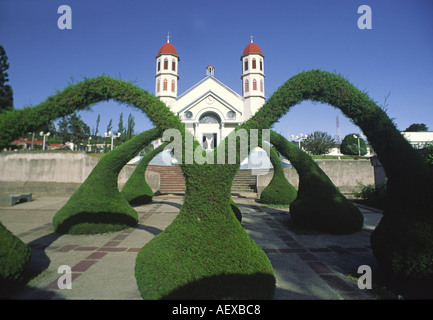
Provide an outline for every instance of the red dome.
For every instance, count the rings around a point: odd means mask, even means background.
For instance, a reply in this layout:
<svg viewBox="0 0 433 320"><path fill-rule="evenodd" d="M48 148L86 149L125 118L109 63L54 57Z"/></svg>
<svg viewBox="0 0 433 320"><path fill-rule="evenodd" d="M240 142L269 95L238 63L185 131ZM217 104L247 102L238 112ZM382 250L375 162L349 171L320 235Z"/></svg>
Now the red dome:
<svg viewBox="0 0 433 320"><path fill-rule="evenodd" d="M178 55L177 52L175 48L171 43L167 42L162 46L161 47L158 52L157 55L164 54L172 54L177 56Z"/></svg>
<svg viewBox="0 0 433 320"><path fill-rule="evenodd" d="M246 55L252 53L258 53L262 55L263 55L263 53L259 46L252 42L245 47L245 48L243 52L243 55Z"/></svg>

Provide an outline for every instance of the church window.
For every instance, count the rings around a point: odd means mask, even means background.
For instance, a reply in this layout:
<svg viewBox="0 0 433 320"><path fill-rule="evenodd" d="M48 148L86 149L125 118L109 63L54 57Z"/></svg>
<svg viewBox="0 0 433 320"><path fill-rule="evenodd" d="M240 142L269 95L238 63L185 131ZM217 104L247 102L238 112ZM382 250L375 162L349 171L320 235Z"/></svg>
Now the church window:
<svg viewBox="0 0 433 320"><path fill-rule="evenodd" d="M167 70L168 68L168 60L166 57L164 60L164 70Z"/></svg>
<svg viewBox="0 0 433 320"><path fill-rule="evenodd" d="M160 69L161 63L159 59L157 65L157 70L159 73Z"/></svg>
<svg viewBox="0 0 433 320"><path fill-rule="evenodd" d="M176 71L176 63L174 59L172 61L172 71Z"/></svg>
<svg viewBox="0 0 433 320"><path fill-rule="evenodd" d="M199 123L204 124L217 124L221 122L221 121L218 115L212 112L208 112L201 116L199 120Z"/></svg>
<svg viewBox="0 0 433 320"><path fill-rule="evenodd" d="M260 59L260 71L263 71L263 61L264 60Z"/></svg>
<svg viewBox="0 0 433 320"><path fill-rule="evenodd" d="M175 92L175 82L176 81L172 80L171 87L171 91L174 92Z"/></svg>
<svg viewBox="0 0 433 320"><path fill-rule="evenodd" d="M247 71L248 69L248 59L245 59L244 66L244 71Z"/></svg>
<svg viewBox="0 0 433 320"><path fill-rule="evenodd" d="M263 80L260 80L260 91L263 92L264 92L264 87Z"/></svg>
<svg viewBox="0 0 433 320"><path fill-rule="evenodd" d="M249 82L247 78L245 81L245 92L249 92Z"/></svg>
<svg viewBox="0 0 433 320"><path fill-rule="evenodd" d="M160 81L158 78L157 85L157 92L161 91L160 90Z"/></svg>
<svg viewBox="0 0 433 320"><path fill-rule="evenodd" d="M255 78L253 81L253 90L256 91L257 89L257 82Z"/></svg>
<svg viewBox="0 0 433 320"><path fill-rule="evenodd" d="M163 84L163 91L167 91L167 79L164 79Z"/></svg>
<svg viewBox="0 0 433 320"><path fill-rule="evenodd" d="M256 69L256 60L257 59L253 58L252 63L252 69Z"/></svg>

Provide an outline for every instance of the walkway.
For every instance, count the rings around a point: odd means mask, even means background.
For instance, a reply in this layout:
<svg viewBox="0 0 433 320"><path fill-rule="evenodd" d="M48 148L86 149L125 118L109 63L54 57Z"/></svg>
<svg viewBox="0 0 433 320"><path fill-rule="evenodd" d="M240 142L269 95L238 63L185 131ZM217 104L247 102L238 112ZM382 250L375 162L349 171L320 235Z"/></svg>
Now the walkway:
<svg viewBox="0 0 433 320"><path fill-rule="evenodd" d="M67 201L68 197L34 197L34 201L20 204L10 207L0 207L0 219L7 228L32 248L31 269L38 275L28 288L16 295L13 299L104 299L127 300L141 299L136 283L134 273L135 259L138 251L149 241L171 223L178 213L183 200L180 196L161 195L155 197L152 204L136 207L139 217L139 224L133 228L110 234L86 236L58 235L52 231L51 220L57 210ZM370 299L366 291L358 289L357 284L344 276L348 272L355 273L360 265L368 265L374 269L376 263L369 246L370 232L377 224L381 217L380 212L367 208L362 208L365 218L364 231L355 234L344 236L314 235L301 235L289 230L284 223L291 220L287 210L271 209L262 207L253 199L239 197L234 199L239 205L243 214L243 226L251 237L262 247L269 257L274 267L277 283L274 300L311 300ZM60 265L69 265L72 269L72 290L58 288L57 281L61 275L57 272Z"/></svg>

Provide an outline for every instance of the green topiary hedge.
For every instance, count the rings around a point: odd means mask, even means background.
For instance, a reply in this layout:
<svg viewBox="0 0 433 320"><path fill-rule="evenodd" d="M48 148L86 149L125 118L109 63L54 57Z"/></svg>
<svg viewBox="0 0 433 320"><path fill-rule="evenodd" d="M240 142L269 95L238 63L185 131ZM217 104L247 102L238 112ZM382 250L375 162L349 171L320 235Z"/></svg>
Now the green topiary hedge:
<svg viewBox="0 0 433 320"><path fill-rule="evenodd" d="M54 230L59 233L80 234L91 234L118 231L136 225L138 221L138 217L136 212L121 194L118 189L118 174L128 161L136 155L146 145L161 135L157 129L152 129L138 135L109 152L101 158L90 174L68 201L55 215L53 219Z"/></svg>
<svg viewBox="0 0 433 320"><path fill-rule="evenodd" d="M288 111L292 107L305 100L309 100L328 104L339 109L358 126L367 137L370 144L377 154L383 166L388 179L388 203L384 213L384 217L372 235L371 242L373 251L380 264L388 274L407 279L415 279L421 276L425 279L433 279L433 256L431 250L431 243L433 243L433 234L415 230L426 230L432 226L433 204L433 191L431 187L433 180L433 174L427 167L423 160L403 137L392 121L387 115L366 93L362 92L341 76L320 70L312 70L295 75L284 84L268 99L266 103L252 118L242 125L243 128L268 128ZM414 229L409 229L411 225L420 226Z"/></svg>
<svg viewBox="0 0 433 320"><path fill-rule="evenodd" d="M31 252L30 248L11 232L0 222L0 294L0 298L6 298L8 291L23 280L23 273L29 265L31 256Z"/></svg>
<svg viewBox="0 0 433 320"><path fill-rule="evenodd" d="M347 234L359 231L363 228L363 215L353 203L345 198L328 177L310 156L280 135L271 130L271 142L282 155L288 159L296 170L299 176L299 186L296 200L291 203L290 208L290 214L294 222L300 226L322 232L334 234Z"/></svg>
<svg viewBox="0 0 433 320"><path fill-rule="evenodd" d="M128 180L123 187L121 191L122 196L127 200L129 204L134 205L141 205L146 204L152 202L153 194L154 194L151 188L146 181L145 177L145 173L149 163L156 155L163 151L168 143L163 143L162 145L144 155L139 163Z"/></svg>
<svg viewBox="0 0 433 320"><path fill-rule="evenodd" d="M297 196L297 192L296 188L292 185L290 183L285 176L282 164L277 152L273 146L270 151L270 159L274 169L272 179L265 189L261 192L260 199L262 203L276 205L288 205L294 201Z"/></svg>
<svg viewBox="0 0 433 320"><path fill-rule="evenodd" d="M186 182L186 190L183 204L180 213L167 230L155 237L140 251L136 261L136 274L137 284L143 297L148 298L162 298L181 293L182 298L197 297L207 299L214 298L272 298L275 285L275 280L271 264L265 253L248 235L236 218L230 200L231 183L240 164L221 166L194 163L185 166L185 153L183 153L181 166ZM87 109L94 103L111 99L134 106L144 111L159 131L159 137L165 129L178 129L181 134L183 146L187 133L183 124L161 101L127 82L112 79L108 77L97 77L68 87L36 107L0 115L0 125L6 129L0 133L0 144L6 144L23 133L31 131L50 120L69 114L76 110ZM121 144L104 163L101 160L89 176L89 182L83 184L53 219L57 231L95 233L97 223L91 218L104 217L102 232L107 230L107 226L114 222L116 229L127 222L132 224L136 222L132 208L122 196L114 191L114 182L105 183L104 167L109 168L112 162L117 162L115 167L135 156L136 152L127 159L125 151L121 149ZM87 200L93 193L97 194L96 210ZM97 211L102 213L108 210L116 213L92 214ZM90 228L86 231L84 221L90 224ZM208 285L204 287L194 285L204 282ZM112 181L116 172L110 172L110 178ZM199 146L198 141L193 142L194 147ZM79 213L84 208L86 213Z"/></svg>
<svg viewBox="0 0 433 320"><path fill-rule="evenodd" d="M234 216L230 204L230 192L231 184L240 162L238 153L236 164L228 165L198 164L182 164L181 168L186 180L186 189L184 203L178 216L166 230L154 238L140 251L136 261L136 277L140 293L147 298L161 298L173 296L211 298L268 298L272 296L275 285L275 278L269 260L261 249L248 236ZM391 274L409 279L433 279L432 231L433 191L431 187L433 174L400 133L384 111L371 100L366 93L360 91L341 76L318 70L313 70L293 76L271 96L263 107L238 129L268 129L293 106L305 100L317 101L337 107L360 127L379 157L387 175L389 201L382 220L372 235L372 248L381 265ZM87 80L70 87L48 99L37 107L13 111L0 115L0 145L4 145L21 134L35 129L49 120L57 118L79 109L85 109L94 103L110 99L130 104L144 110L159 131L169 128L180 129L184 145L186 133L178 118L159 100L131 84L106 77ZM300 202L304 197L300 188L298 195L299 207L314 209L311 201ZM332 195L322 190L323 202ZM224 141L218 148L227 146ZM75 201L80 205L80 198Z"/></svg>
<svg viewBox="0 0 433 320"><path fill-rule="evenodd" d="M182 165L186 174L186 190L183 204L179 214L169 226L144 246L137 256L135 270L138 287L144 299L272 299L275 286L275 279L271 263L261 248L250 238L233 213L230 198L230 181L236 172L236 167L223 165ZM188 177L193 174L193 178Z"/></svg>

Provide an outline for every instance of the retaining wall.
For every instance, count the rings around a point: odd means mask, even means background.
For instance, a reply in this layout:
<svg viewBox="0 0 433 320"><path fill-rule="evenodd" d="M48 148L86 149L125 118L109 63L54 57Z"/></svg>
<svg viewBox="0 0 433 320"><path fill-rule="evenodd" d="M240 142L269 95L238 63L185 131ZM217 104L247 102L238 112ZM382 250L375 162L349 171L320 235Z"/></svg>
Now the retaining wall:
<svg viewBox="0 0 433 320"><path fill-rule="evenodd" d="M65 194L72 194L87 177L97 163L98 159L87 155L83 152L0 152L0 193ZM356 188L358 181L365 185L383 183L385 175L379 161L375 160L321 160L317 161L322 169L343 193L350 194ZM154 192L159 191L161 186L160 173L151 170L153 166L149 165L146 175L146 180ZM273 168L265 174L257 175L257 185L258 197L273 177ZM119 189L121 189L132 173L135 167L127 164L121 171L118 178ZM284 168L285 175L291 184L297 187L299 178L295 168Z"/></svg>
<svg viewBox="0 0 433 320"><path fill-rule="evenodd" d="M85 152L0 152L0 193L16 193L29 192L35 194L72 194L85 180L97 163L98 159L87 155ZM149 184L154 192L159 191L160 183L159 173L148 171L146 173L146 180ZM135 166L126 165L120 172L118 178L119 189L121 189L128 179L134 170Z"/></svg>

